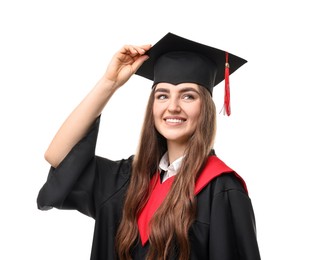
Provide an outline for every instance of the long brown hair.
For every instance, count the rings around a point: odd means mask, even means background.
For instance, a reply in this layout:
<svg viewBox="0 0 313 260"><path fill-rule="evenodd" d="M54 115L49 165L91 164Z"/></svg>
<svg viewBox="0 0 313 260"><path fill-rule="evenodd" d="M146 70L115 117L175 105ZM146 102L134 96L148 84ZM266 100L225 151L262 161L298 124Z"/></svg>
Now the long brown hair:
<svg viewBox="0 0 313 260"><path fill-rule="evenodd" d="M150 230L148 260L157 259L165 260L174 255L176 259L183 260L189 259L190 251L188 236L189 229L195 216L195 212L196 202L194 198L194 188L196 180L204 165L208 155L213 146L216 128L216 111L214 103L209 92L203 87L199 87L201 102L201 111L197 127L189 142L185 152L185 156L179 171L176 176L168 195L162 204L157 210L150 222ZM154 92L154 88L149 98L138 150L133 162L131 179L125 200L122 219L117 232L116 241L117 252L120 259L125 260L131 259L131 250L139 240L137 224L137 217L148 200L150 192L149 185L152 176L157 172L159 162L162 156L167 151L166 139L158 133L154 126L153 112Z"/></svg>

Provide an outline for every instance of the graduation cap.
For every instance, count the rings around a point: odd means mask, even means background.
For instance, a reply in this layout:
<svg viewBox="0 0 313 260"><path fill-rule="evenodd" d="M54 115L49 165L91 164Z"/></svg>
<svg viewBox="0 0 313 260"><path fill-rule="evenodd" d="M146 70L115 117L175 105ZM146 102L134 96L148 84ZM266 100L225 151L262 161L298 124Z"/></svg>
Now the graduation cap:
<svg viewBox="0 0 313 260"><path fill-rule="evenodd" d="M153 86L161 82L166 82L176 85L182 83L196 83L206 88L212 95L214 87L225 79L225 87L224 110L230 116L229 75L236 71L240 67L247 62L247 61L230 53L181 37L172 33L168 33L160 40L146 53L150 57L141 66L137 71L136 74L153 81Z"/></svg>

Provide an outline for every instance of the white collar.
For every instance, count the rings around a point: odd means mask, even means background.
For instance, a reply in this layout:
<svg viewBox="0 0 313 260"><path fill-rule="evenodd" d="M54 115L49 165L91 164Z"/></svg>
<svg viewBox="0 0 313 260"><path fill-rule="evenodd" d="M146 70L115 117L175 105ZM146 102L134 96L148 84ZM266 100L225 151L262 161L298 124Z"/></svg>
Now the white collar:
<svg viewBox="0 0 313 260"><path fill-rule="evenodd" d="M162 181L163 182L167 179L177 174L178 171L182 163L184 156L182 156L180 157L170 164L169 163L168 152L166 152L162 157L159 164L159 168L164 171L164 173Z"/></svg>

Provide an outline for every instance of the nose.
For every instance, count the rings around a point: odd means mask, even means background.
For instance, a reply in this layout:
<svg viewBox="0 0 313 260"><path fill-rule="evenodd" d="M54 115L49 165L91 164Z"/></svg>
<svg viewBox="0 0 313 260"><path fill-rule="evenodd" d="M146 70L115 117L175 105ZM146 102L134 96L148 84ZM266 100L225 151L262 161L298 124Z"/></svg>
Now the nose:
<svg viewBox="0 0 313 260"><path fill-rule="evenodd" d="M177 113L181 111L181 106L180 108L179 100L176 98L172 98L169 100L168 111L172 113Z"/></svg>

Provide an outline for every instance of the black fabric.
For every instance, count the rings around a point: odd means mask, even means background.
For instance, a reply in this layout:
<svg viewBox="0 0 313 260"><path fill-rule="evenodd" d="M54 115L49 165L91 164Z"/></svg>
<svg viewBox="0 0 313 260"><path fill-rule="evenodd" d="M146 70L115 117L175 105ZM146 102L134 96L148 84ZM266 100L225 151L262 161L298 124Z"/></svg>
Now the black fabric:
<svg viewBox="0 0 313 260"><path fill-rule="evenodd" d="M170 52L163 55L159 58L155 64L154 69L154 81L153 85L163 82L170 83L176 85L187 82L192 83L198 84L206 88L212 94L216 76L217 70L216 64L209 59L205 56L201 54L192 52L180 51L175 52Z"/></svg>
<svg viewBox="0 0 313 260"><path fill-rule="evenodd" d="M51 168L47 181L39 192L37 200L38 208L44 210L54 207L60 209L75 209L95 219L95 226L92 250L90 260L110 260L117 259L114 247L115 236L121 217L124 198L128 186L131 170L132 156L125 160L113 161L94 155L99 123L99 118L87 136L80 141L57 168ZM233 174L227 173L215 179L197 195L197 216L190 230L191 255L189 259L196 260L208 259L213 260L256 260L260 259L256 236L253 209L249 198L241 184ZM143 260L149 247L149 243L143 248L140 241L133 250L133 260Z"/></svg>
<svg viewBox="0 0 313 260"><path fill-rule="evenodd" d="M212 93L213 87L214 87L224 80L225 74L226 51L209 46L184 38L169 32L148 50L147 54L149 57L136 72L137 75L144 77L150 80L154 81L153 86L159 82L168 82L173 84L177 84L183 82L191 82L200 84L207 88ZM195 62L195 60L183 59L181 65L179 62L173 63L173 59L168 59L160 62L160 57L176 52L184 52L193 53L201 56L205 56L210 62L207 61ZM246 60L230 53L228 53L229 59L228 58L229 71L230 75L247 62ZM208 75L204 74L206 70ZM180 55L181 59L184 55ZM197 70L201 70L200 74ZM189 75L187 78L185 74Z"/></svg>

